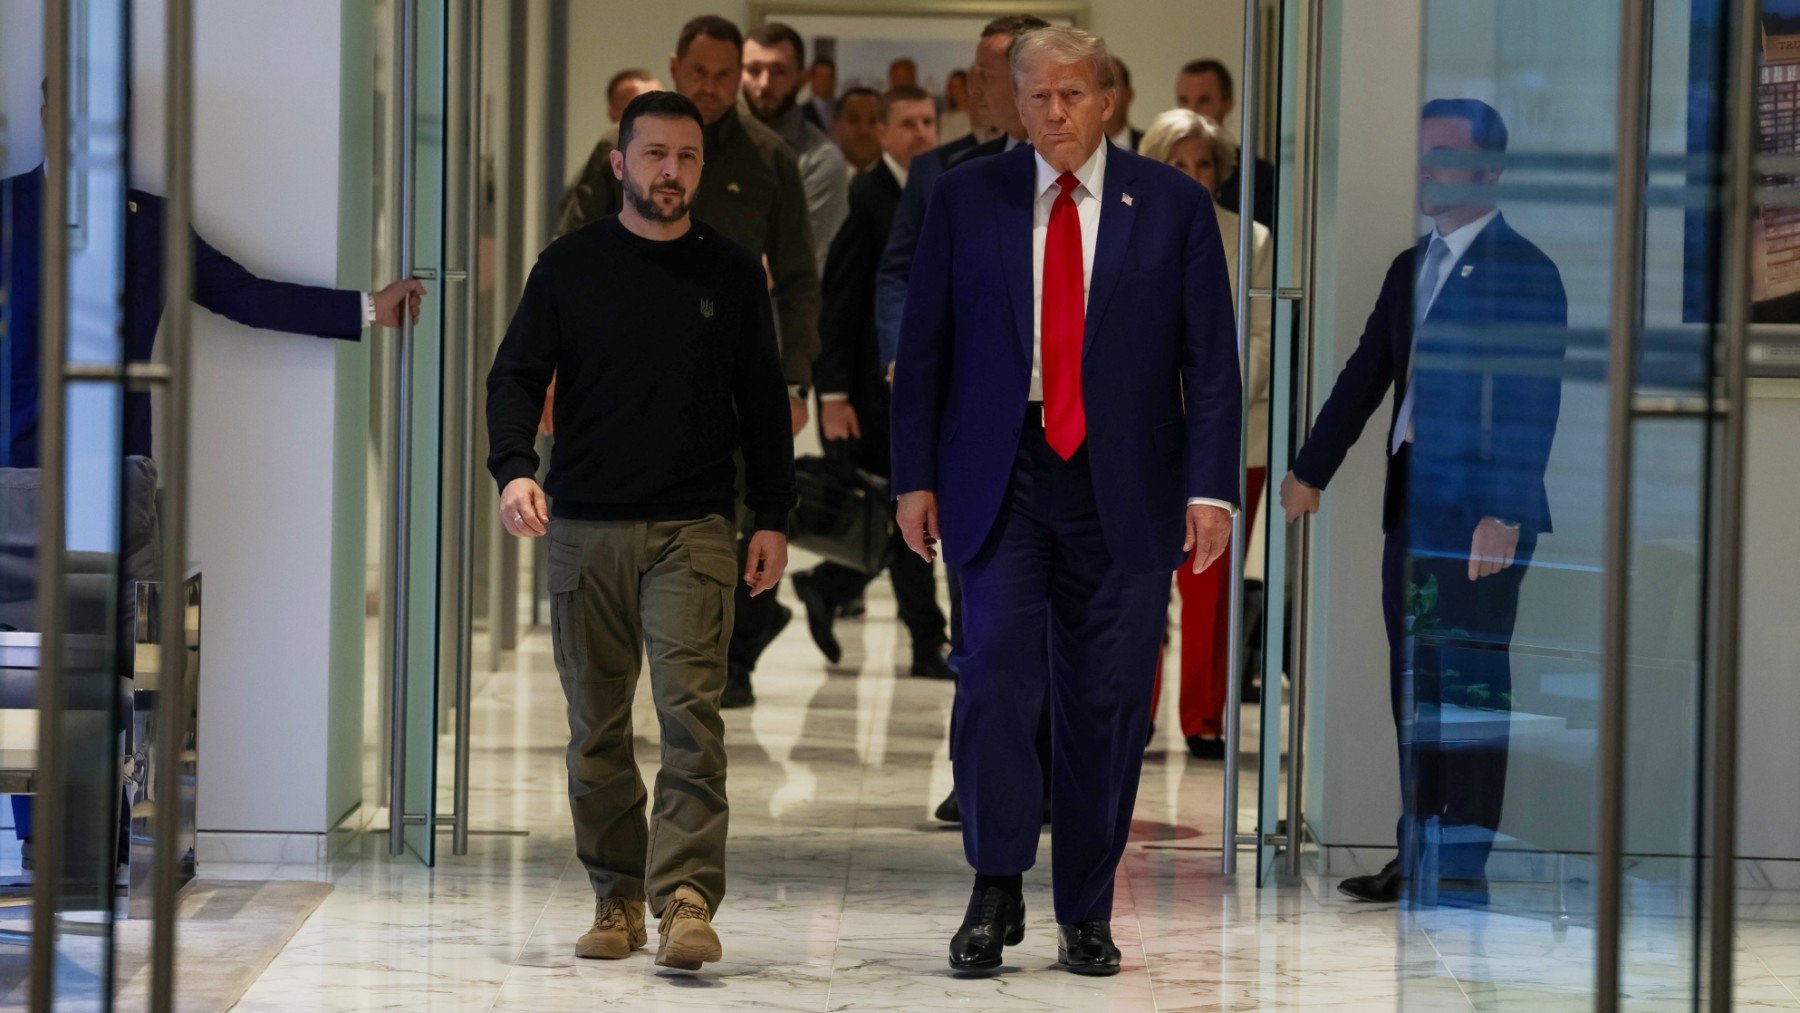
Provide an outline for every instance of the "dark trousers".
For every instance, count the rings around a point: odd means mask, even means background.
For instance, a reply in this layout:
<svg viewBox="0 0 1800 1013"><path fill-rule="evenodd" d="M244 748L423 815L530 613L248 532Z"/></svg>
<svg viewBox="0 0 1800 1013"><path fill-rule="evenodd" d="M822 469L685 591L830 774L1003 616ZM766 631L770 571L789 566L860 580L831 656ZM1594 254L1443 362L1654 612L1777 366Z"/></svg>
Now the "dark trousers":
<svg viewBox="0 0 1800 1013"><path fill-rule="evenodd" d="M1390 649L1390 698L1398 735L1402 809L1396 832L1403 869L1412 870L1423 861L1444 877L1482 877L1502 813L1509 745L1507 729L1512 683L1509 651L1521 588L1537 540L1532 532L1522 534L1513 567L1471 583L1467 573L1470 545L1478 518L1448 508L1412 511L1386 537L1382 568L1384 618ZM1407 589L1413 590L1412 635L1408 636ZM1477 724L1445 719L1447 713L1478 717Z"/></svg>
<svg viewBox="0 0 1800 1013"><path fill-rule="evenodd" d="M767 646L770 630L780 607L777 595L773 591L752 597L746 584L740 579L735 582L734 598L736 619L730 642L728 655L730 664L748 671L753 670L760 655ZM740 575L749 560L750 532L740 533L736 549Z"/></svg>
<svg viewBox="0 0 1800 1013"><path fill-rule="evenodd" d="M937 649L948 640L946 616L937 602L934 567L910 550L896 530L887 570L897 602L899 619L908 630L915 651ZM813 569L812 576L829 605L836 607L855 599L878 575L826 561Z"/></svg>
<svg viewBox="0 0 1800 1013"><path fill-rule="evenodd" d="M952 747L967 859L979 874L1018 875L1034 865L1046 787L1051 801L1054 898L1059 923L1110 918L1115 870L1126 845L1139 778L1153 675L1170 591L1169 572L1134 573L1117 566L1105 546L1085 447L1065 463L1048 448L1041 428L1026 429L999 517L982 548L960 571L965 612ZM1047 698L1051 746L1048 785L1033 745Z"/></svg>

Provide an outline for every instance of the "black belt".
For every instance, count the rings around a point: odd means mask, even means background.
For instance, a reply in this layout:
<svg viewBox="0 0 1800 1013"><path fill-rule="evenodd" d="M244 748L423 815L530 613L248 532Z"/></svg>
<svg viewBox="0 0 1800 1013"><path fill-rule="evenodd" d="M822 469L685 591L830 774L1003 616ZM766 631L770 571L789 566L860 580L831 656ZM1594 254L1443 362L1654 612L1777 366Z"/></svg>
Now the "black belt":
<svg viewBox="0 0 1800 1013"><path fill-rule="evenodd" d="M1042 401L1028 401L1024 418L1025 427L1040 429L1044 428L1044 406Z"/></svg>

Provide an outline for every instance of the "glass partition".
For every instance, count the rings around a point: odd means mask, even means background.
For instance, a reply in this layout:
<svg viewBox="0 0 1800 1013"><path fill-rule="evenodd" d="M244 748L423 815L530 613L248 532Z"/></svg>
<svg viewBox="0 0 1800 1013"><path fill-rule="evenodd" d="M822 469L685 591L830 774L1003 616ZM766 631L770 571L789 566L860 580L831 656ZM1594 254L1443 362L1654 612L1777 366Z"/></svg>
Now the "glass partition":
<svg viewBox="0 0 1800 1013"><path fill-rule="evenodd" d="M1631 0L1572 5L1537 0L1426 3L1420 99L1419 239L1403 263L1413 333L1410 391L1387 447L1410 489L1398 535L1389 535L1386 578L1404 644L1394 689L1401 736L1402 818L1398 838L1410 927L1403 940L1478 1004L1528 1002L1547 1008L1591 1002L1599 967L1616 948L1624 1004L1684 1003L1697 995L1703 600L1711 331L1718 179L1711 139L1691 150L1692 120L1718 98L1706 85L1720 56L1716 36L1696 32L1692 3L1654 4L1647 33L1648 96L1642 109L1620 91L1620 52ZM1631 411L1623 702L1605 686L1609 540L1616 536L1608 470L1613 408ZM1600 908L1603 729L1610 709L1624 728L1622 924L1613 937ZM1636 272L1642 297L1633 403L1615 407L1609 387L1618 270ZM1644 206L1624 205L1616 173L1641 157L1648 177ZM1619 115L1645 116L1646 151L1621 152ZM1643 256L1634 260L1628 218L1642 215Z"/></svg>
<svg viewBox="0 0 1800 1013"><path fill-rule="evenodd" d="M155 487L147 394L126 392L123 363L147 358L158 314L161 266L155 199L128 192L128 4L123 0L10 5L0 15L0 54L4 57L6 178L0 182L0 791L12 795L5 843L0 845L0 996L77 1007L106 1005L113 989L113 915L122 912L135 782L128 777L132 606L125 582L154 578Z"/></svg>

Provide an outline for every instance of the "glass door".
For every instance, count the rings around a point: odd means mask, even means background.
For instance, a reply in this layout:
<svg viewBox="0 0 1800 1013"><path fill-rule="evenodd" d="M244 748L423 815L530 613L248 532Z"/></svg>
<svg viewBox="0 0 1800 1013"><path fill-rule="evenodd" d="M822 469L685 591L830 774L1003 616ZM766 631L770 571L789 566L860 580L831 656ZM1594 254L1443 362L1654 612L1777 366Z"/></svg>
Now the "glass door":
<svg viewBox="0 0 1800 1013"><path fill-rule="evenodd" d="M1706 765L1709 477L1719 421L1713 399L1720 284L1720 65L1724 52L1715 3L1614 0L1574 6L1542 0L1427 1L1422 36L1417 206L1425 213L1410 270L1438 295L1414 302L1411 429L1394 443L1410 481L1402 537L1388 541L1389 564L1402 586L1403 653L1398 667L1401 777L1400 863L1406 879L1403 957L1421 973L1408 992L1421 998L1455 989L1479 1003L1687 1006L1700 997ZM1477 230L1470 245L1459 246L1458 227Z"/></svg>
<svg viewBox="0 0 1800 1013"><path fill-rule="evenodd" d="M382 773L390 854L410 853L426 864L433 863L437 814L440 635L439 592L445 294L445 133L446 13L444 0L376 0L368 5L374 41L377 150L373 187L378 237L373 259L379 278L412 277L424 282L427 292L419 319L388 332L371 356L368 426L370 509L368 535L371 617L365 656L380 688L373 732L383 746L374 758Z"/></svg>

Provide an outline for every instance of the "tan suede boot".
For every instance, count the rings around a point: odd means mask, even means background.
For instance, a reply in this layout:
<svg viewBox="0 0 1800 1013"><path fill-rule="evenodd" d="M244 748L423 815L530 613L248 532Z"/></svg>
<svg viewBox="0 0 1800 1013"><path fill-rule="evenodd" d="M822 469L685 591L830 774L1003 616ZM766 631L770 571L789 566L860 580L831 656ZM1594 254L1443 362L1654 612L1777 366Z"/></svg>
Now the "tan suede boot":
<svg viewBox="0 0 1800 1013"><path fill-rule="evenodd" d="M576 943L576 956L580 958L599 959L623 959L647 944L644 901L614 897L597 900L593 925Z"/></svg>
<svg viewBox="0 0 1800 1013"><path fill-rule="evenodd" d="M723 957L720 941L710 922L711 914L706 903L693 888L685 886L679 887L665 909L659 926L660 944L656 960L657 965L684 970L698 970L704 962L717 962Z"/></svg>

